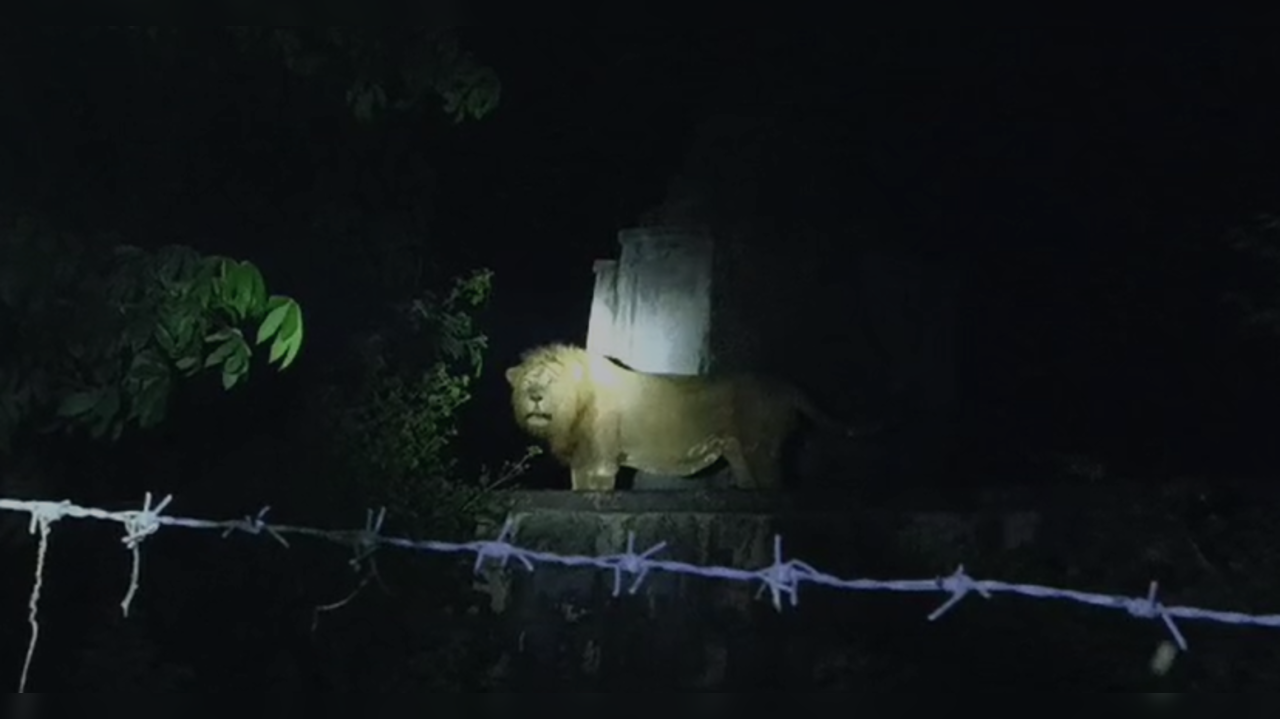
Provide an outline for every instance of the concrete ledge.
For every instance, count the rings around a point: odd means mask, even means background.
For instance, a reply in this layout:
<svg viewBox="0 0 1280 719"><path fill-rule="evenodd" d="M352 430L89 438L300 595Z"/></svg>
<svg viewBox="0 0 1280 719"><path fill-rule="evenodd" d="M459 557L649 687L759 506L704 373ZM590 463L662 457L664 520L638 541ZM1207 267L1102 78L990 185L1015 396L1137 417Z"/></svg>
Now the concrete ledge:
<svg viewBox="0 0 1280 719"><path fill-rule="evenodd" d="M510 492L509 497L514 501L513 512L549 511L616 513L679 513L692 511L703 514L736 513L772 513L794 509L795 499L776 493L712 490L662 491L577 492L569 490L529 490Z"/></svg>
<svg viewBox="0 0 1280 719"><path fill-rule="evenodd" d="M895 494L891 500L870 500L860 492L765 492L697 486L686 490L583 492L567 490L519 490L506 493L516 512L546 511L559 512L639 513L660 512L714 514L762 513L775 515L885 512L908 513L926 512L975 513L1031 511L1058 512L1066 508L1086 509L1115 506L1117 502L1151 503L1155 497L1172 490L1173 485L1151 485L1109 482L1091 486L1080 484L1052 484L992 487L923 488ZM1219 480L1211 482L1186 481L1182 489L1228 494L1250 501L1280 501L1280 484L1273 481Z"/></svg>

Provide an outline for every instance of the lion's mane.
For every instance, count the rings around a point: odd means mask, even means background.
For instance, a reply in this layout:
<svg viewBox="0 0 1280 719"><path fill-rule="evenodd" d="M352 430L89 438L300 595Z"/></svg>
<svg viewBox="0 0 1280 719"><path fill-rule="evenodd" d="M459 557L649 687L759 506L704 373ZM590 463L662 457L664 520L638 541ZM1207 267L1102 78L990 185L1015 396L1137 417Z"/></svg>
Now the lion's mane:
<svg viewBox="0 0 1280 719"><path fill-rule="evenodd" d="M799 391L790 385L750 374L715 376L662 375L634 371L607 357L571 345L551 344L525 351L520 364L506 369L515 421L527 434L546 441L556 459L570 468L574 490L613 490L618 469L625 466L656 474L683 476L694 475L723 457L728 463L737 486L767 489L780 487L782 445L803 415L822 425L845 429L817 411Z"/></svg>

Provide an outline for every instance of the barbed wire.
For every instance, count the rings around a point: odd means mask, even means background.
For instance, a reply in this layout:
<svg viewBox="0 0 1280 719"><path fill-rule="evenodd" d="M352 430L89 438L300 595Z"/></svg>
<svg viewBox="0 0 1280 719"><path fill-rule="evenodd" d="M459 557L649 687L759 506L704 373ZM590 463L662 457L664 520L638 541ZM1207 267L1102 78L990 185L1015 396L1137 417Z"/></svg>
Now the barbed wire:
<svg viewBox="0 0 1280 719"><path fill-rule="evenodd" d="M513 558L531 573L539 564L603 569L613 574L612 595L635 594L652 570L759 584L758 597L768 590L773 607L780 612L785 604L798 607L800 585L807 583L854 591L935 592L950 595L926 617L934 622L973 592L986 599L1000 592L1039 599L1061 599L1108 609L1122 610L1134 618L1161 621L1182 652L1190 648L1175 619L1201 620L1238 625L1280 627L1280 614L1257 615L1239 612L1166 605L1157 598L1158 582L1152 581L1145 596L1112 595L1039 585L972 578L961 563L951 575L909 580L846 579L827 574L802 561L783 558L781 535L774 535L772 565L757 569L704 565L654 558L668 545L661 541L637 554L634 533L628 532L626 552L599 556L567 555L521 547L514 543L517 526L510 516L495 539L456 543L385 536L380 534L386 510L367 511L365 527L355 530L330 530L265 522L270 507L263 507L256 515L230 520L210 520L164 515L172 494L153 506L149 491L140 510L111 511L75 505L66 499L60 502L0 499L0 510L29 513L31 520L28 531L39 534L35 579L28 604L28 622L32 630L18 690L24 690L39 632L37 611L51 525L62 518L93 519L121 523L126 531L121 543L133 554L130 582L120 607L126 617L138 588L140 572L140 544L164 526L221 531L224 538L237 531L253 535L267 534L288 549L287 535L302 535L349 545L355 552L349 563L358 568L382 545L447 554L475 554L472 570L478 574L487 559L504 568ZM339 607L345 601L319 608Z"/></svg>

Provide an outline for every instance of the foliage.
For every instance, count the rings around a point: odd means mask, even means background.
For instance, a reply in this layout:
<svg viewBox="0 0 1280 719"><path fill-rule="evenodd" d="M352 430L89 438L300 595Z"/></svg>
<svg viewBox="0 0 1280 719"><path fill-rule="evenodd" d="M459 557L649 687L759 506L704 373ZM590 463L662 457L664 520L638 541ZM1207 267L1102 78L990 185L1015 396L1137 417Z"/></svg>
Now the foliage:
<svg viewBox="0 0 1280 719"><path fill-rule="evenodd" d="M248 376L253 350L242 329L256 325L253 345L270 343L269 361L284 369L295 360L304 336L300 305L290 297L268 294L262 274L252 263L219 256L204 256L184 246L168 246L151 253L128 245L115 246L109 253L96 253L76 239L54 231L27 217L18 217L0 242L0 344L17 349L0 362L0 450L7 450L14 433L28 420L43 421L45 428L87 429L93 437L118 438L131 421L144 429L163 420L175 376L191 376L203 370L218 370L223 388L230 390Z"/></svg>
<svg viewBox="0 0 1280 719"><path fill-rule="evenodd" d="M523 461L507 465L496 477L484 472L478 483L457 480L457 459L450 453L452 440L457 436L456 413L470 398L471 382L480 375L487 338L476 330L471 313L488 299L492 273L482 270L456 279L450 291L442 296L427 292L395 309L390 322L361 340L355 381L333 384L324 392L324 413L331 423L332 449L337 466L362 482L370 504L387 506L389 515L415 527L431 524L435 535L447 530L441 526L458 524L457 530L467 530L474 521L480 499L523 468Z"/></svg>
<svg viewBox="0 0 1280 719"><path fill-rule="evenodd" d="M493 471L483 466L477 474L462 470L452 444L458 433L458 410L471 398L471 383L481 374L487 339L475 326L474 312L488 300L492 276L486 269L459 278L442 294L426 292L393 308L389 318L358 342L353 373L341 372L319 395L329 469L354 482L360 506L384 507L394 532L445 539L472 539L478 525L498 522L507 509L497 490L525 471L537 448ZM348 599L389 575L396 577L394 598L353 606L352 611L374 613L325 632L326 639L349 654L351 647L371 640L379 647L369 666L344 675L344 681L363 690L394 691L409 688L455 691L472 688L500 653L491 626L479 608L481 598L470 590L469 569L459 564L425 573L415 559L394 552L358 568L364 575ZM404 652L389 655L379 633L391 633Z"/></svg>
<svg viewBox="0 0 1280 719"><path fill-rule="evenodd" d="M324 295L347 310L329 321L325 333L346 334L346 320L368 332L351 374L339 358L322 363L337 374L306 393L326 411L289 415L277 436L254 435L242 453L222 452L221 462L244 468L261 453L315 459L335 474L318 480L307 462L290 461L287 477L305 483L292 502L328 496L338 479L358 482L362 506L385 504L393 519L433 524L430 536L471 533L478 515L495 506L492 490L523 469L524 460L463 480L452 454L456 412L468 399L487 344L471 320L488 295L490 275L484 271L457 281L447 293L425 293L399 305L388 322L371 323L361 310L418 292L429 260L418 231L392 235L361 224L360 209L394 227L398 198L385 189L396 186L417 214L428 197L405 181L365 182L364 177L383 178L383 143L362 143L368 131L347 120L332 129L358 171L332 160L330 144L307 142L308 127L292 126L296 143L276 141L272 122L252 123L233 141L269 144L262 167L222 162L220 138L181 118L207 118L209 107L181 89L248 76L271 78L253 87L274 92L281 75L289 75L288 89L264 115L253 92L225 98L227 106L260 117L308 117L342 101L360 122L442 109L453 122L481 118L494 109L501 89L496 78L446 35L415 29L347 27L62 27L42 29L49 40L121 61L96 63L124 81L118 89L73 63L66 76L85 86L105 86L103 102L31 89L32 126L51 115L76 119L49 127L49 145L73 147L81 126L92 126L93 141L115 152L98 166L41 152L30 168L43 173L23 201L61 218L69 198L97 196L81 210L85 224L126 227L131 237L150 238L232 208L260 229L276 219L275 183L286 183L297 218L331 209L354 220L307 234L313 260L302 270L324 282L338 275L344 287ZM215 368L228 388L246 378L256 345L282 368L293 362L303 336L301 311L292 299L270 297L254 265L177 247L104 251L40 228L28 238L0 236L0 346L21 348L0 358L0 437L8 439L18 425L76 426L113 438L132 420L142 425L158 421L177 377ZM441 678L436 627L417 631L428 603L454 604L469 586L437 572L414 571L403 585L425 585L407 601L352 606L370 613L356 626L332 622L323 633L348 658L377 630L393 639L352 664L332 663L332 673L386 679L405 665L386 647L412 640L423 672ZM163 666L147 647L125 646L125 682L146 666L163 675L153 688L208 683L219 649L189 641L212 623L189 623L192 612L154 612L149 617ZM300 565L295 548L287 561L256 566L226 558L212 559L207 571L174 577L189 608L213 606L202 580L251 582L293 617L296 587L329 579L331 568L347 581L347 566L332 567L328 551L320 564ZM262 637L287 622L255 612L253 617L220 616L213 626L234 626ZM294 171L300 155L304 173L310 159L329 167L326 191L298 192ZM314 635L280 651L304 654L314 679ZM353 275L351 253L385 274ZM138 157L173 159L148 173L138 172ZM119 100L142 125L112 122ZM376 137L394 140L404 134L401 123L376 129ZM185 129L174 133L145 131L148 122ZM236 192L264 199L261 204L235 204ZM242 170L237 187L227 184L227 166ZM283 259L296 254L290 244L272 244ZM75 111L43 104L62 96ZM233 194L205 205L188 198ZM226 476L209 472L223 496ZM97 653L89 664L111 661L112 653ZM286 579L263 586L261 574ZM474 642L458 640L455 645L474 652ZM105 183L89 167L111 173ZM312 419L328 425L318 437ZM451 616L441 629L458 629Z"/></svg>
<svg viewBox="0 0 1280 719"><path fill-rule="evenodd" d="M345 101L357 119L367 123L389 110L402 111L420 107L430 98L442 101L442 109L455 123L483 118L497 107L502 87L494 71L478 62L473 55L460 49L455 38L433 29L410 28L400 32L388 32L386 28L334 26L312 28L299 27L226 26L225 30L242 52L268 51L278 56L289 72L306 79L337 78L345 85ZM183 27L113 26L114 30L127 32L151 42L181 42Z"/></svg>

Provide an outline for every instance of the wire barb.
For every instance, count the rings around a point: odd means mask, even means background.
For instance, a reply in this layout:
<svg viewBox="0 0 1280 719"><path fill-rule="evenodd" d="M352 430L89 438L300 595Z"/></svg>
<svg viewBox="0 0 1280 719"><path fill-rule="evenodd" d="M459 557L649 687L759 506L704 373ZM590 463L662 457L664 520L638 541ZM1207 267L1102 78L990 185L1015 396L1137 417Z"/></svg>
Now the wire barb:
<svg viewBox="0 0 1280 719"><path fill-rule="evenodd" d="M798 591L800 582L820 574L812 566L797 560L782 561L782 539L780 535L774 535L774 564L758 571L757 576L763 583L757 597L767 588L770 592L772 605L779 612L782 608L782 595L787 596L791 606L798 606Z"/></svg>
<svg viewBox="0 0 1280 719"><path fill-rule="evenodd" d="M127 534L121 540L129 550L135 549L142 540L158 531L160 527L159 515L173 499L172 495L167 495L153 510L151 506L152 494L146 491L142 510L124 513L123 522Z"/></svg>
<svg viewBox="0 0 1280 719"><path fill-rule="evenodd" d="M950 593L950 597L941 605L928 615L928 621L935 621L957 604L971 591L976 591L985 599L990 599L991 595L987 589L967 575L964 569L964 565L960 564L952 574L946 577L938 579L938 585L941 590Z"/></svg>
<svg viewBox="0 0 1280 719"><path fill-rule="evenodd" d="M222 538L226 538L235 531L241 531L247 534L255 536L265 532L286 548L290 548L288 541L270 525L265 522L265 517L270 509L269 505L265 506L253 517L246 515L243 519L230 521L222 534Z"/></svg>
<svg viewBox="0 0 1280 719"><path fill-rule="evenodd" d="M620 596L622 576L625 573L634 577L632 582L628 589L628 594L635 595L647 574L651 565L649 559L668 545L665 541L657 543L639 555L634 553L635 536L633 531L628 531L627 551L621 554L602 557L603 561L611 565L614 577L612 596L616 597Z"/></svg>
<svg viewBox="0 0 1280 719"><path fill-rule="evenodd" d="M495 541L481 541L472 543L476 556L473 566L473 572L478 574L486 558L497 559L499 567L505 568L510 557L515 556L520 560L525 569L531 572L535 569L533 562L516 547L508 542L514 540L515 532L515 520L509 516Z"/></svg>
<svg viewBox="0 0 1280 719"><path fill-rule="evenodd" d="M1130 615L1142 619L1161 619L1182 651L1188 651L1187 642L1171 616L1162 603L1157 600L1158 582L1154 580L1150 582L1147 597L1130 597L1124 599L1123 606Z"/></svg>
<svg viewBox="0 0 1280 719"><path fill-rule="evenodd" d="M355 571L360 571L366 560L370 559L380 546L382 539L380 532L385 519L386 507L381 507L375 516L372 509L366 510L366 522L364 528L354 533L350 540L353 551L353 557L347 562Z"/></svg>

